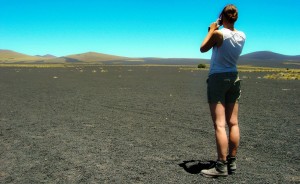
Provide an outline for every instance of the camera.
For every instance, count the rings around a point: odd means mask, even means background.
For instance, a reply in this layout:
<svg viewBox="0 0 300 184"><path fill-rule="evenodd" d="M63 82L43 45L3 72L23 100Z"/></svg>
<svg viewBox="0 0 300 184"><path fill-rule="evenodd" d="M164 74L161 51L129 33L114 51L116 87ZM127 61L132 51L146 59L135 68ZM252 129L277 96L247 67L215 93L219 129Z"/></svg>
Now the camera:
<svg viewBox="0 0 300 184"><path fill-rule="evenodd" d="M222 26L223 24L223 19L221 14L217 21L218 26Z"/></svg>
<svg viewBox="0 0 300 184"><path fill-rule="evenodd" d="M222 26L223 24L223 22L222 17L219 17L218 21L217 19L217 24L218 26Z"/></svg>

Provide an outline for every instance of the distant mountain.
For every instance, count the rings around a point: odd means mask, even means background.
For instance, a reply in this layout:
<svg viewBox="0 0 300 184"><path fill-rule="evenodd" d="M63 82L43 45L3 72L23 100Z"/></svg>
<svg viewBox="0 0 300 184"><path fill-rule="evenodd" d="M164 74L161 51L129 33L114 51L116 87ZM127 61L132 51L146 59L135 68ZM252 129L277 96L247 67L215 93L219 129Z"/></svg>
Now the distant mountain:
<svg viewBox="0 0 300 184"><path fill-rule="evenodd" d="M249 60L255 59L256 60L270 60L293 61L300 61L300 55L292 56L285 55L277 53L276 53L269 51L257 51L259 52L255 52L243 55L239 58L244 60L246 59Z"/></svg>
<svg viewBox="0 0 300 184"><path fill-rule="evenodd" d="M94 52L90 52L79 54L70 55L62 57L57 57L49 54L45 55L40 55L32 56L16 52L9 50L0 50L0 63L97 63L107 61L130 61L130 58L123 57L105 54L98 53Z"/></svg>
<svg viewBox="0 0 300 184"><path fill-rule="evenodd" d="M56 58L56 56L49 54L45 54L47 55L36 55L37 57L48 58L49 59Z"/></svg>
<svg viewBox="0 0 300 184"><path fill-rule="evenodd" d="M47 60L47 62L54 63L95 63L107 61L122 60L124 60L129 59L129 58L118 56L111 55L98 53L96 52L88 52L86 53L70 55L62 57L55 58L53 59Z"/></svg>
<svg viewBox="0 0 300 184"><path fill-rule="evenodd" d="M300 55L292 56L284 55L268 51L258 51L260 52L255 52L247 54L240 56L239 60L239 64L244 65L249 65L267 67L281 67L285 68L285 67L289 68L290 67L295 68L299 68L300 66Z"/></svg>
<svg viewBox="0 0 300 184"><path fill-rule="evenodd" d="M67 58L75 59L80 61L91 62L104 61L119 60L128 59L125 57L118 56L105 54L94 52L86 52L88 53L77 54L73 55L65 56Z"/></svg>
<svg viewBox="0 0 300 184"><path fill-rule="evenodd" d="M45 58L35 56L31 56L29 55L23 54L9 50L0 50L0 63L11 63L20 62L24 62L26 63L40 60Z"/></svg>

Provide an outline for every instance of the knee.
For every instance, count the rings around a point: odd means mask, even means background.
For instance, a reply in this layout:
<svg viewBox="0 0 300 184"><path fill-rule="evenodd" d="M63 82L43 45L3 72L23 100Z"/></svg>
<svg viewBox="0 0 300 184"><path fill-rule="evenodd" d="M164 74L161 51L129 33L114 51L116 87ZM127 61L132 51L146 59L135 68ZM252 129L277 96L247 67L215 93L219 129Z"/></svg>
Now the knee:
<svg viewBox="0 0 300 184"><path fill-rule="evenodd" d="M225 130L226 128L225 122L215 122L214 125L215 130Z"/></svg>
<svg viewBox="0 0 300 184"><path fill-rule="evenodd" d="M231 120L227 121L228 127L231 127L238 126L238 119L229 119Z"/></svg>
<svg viewBox="0 0 300 184"><path fill-rule="evenodd" d="M229 131L231 132L235 132L240 129L239 128L238 122L230 122L228 125Z"/></svg>

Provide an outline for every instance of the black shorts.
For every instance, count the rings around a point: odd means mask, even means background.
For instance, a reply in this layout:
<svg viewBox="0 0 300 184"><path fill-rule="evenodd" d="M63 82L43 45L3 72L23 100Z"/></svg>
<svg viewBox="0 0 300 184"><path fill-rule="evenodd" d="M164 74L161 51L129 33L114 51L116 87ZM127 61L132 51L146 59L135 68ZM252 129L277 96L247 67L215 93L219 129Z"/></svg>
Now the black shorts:
<svg viewBox="0 0 300 184"><path fill-rule="evenodd" d="M207 91L208 103L221 103L223 104L236 103L239 101L241 94L241 86L239 77L237 72L228 72L224 73L218 73L210 75L207 81Z"/></svg>

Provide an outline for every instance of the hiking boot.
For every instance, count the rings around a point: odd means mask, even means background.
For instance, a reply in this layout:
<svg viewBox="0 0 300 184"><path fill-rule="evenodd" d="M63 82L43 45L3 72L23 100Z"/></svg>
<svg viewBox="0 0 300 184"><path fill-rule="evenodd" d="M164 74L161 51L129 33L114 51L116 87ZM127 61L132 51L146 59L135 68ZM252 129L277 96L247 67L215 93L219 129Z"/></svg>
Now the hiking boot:
<svg viewBox="0 0 300 184"><path fill-rule="evenodd" d="M236 157L230 157L228 154L227 158L227 162L228 172L230 174L234 174L236 170L237 166L236 165Z"/></svg>
<svg viewBox="0 0 300 184"><path fill-rule="evenodd" d="M228 162L224 161L217 160L215 166L213 168L205 170L202 170L201 173L203 176L208 177L214 178L217 177L224 177L228 175L227 164L227 163Z"/></svg>

